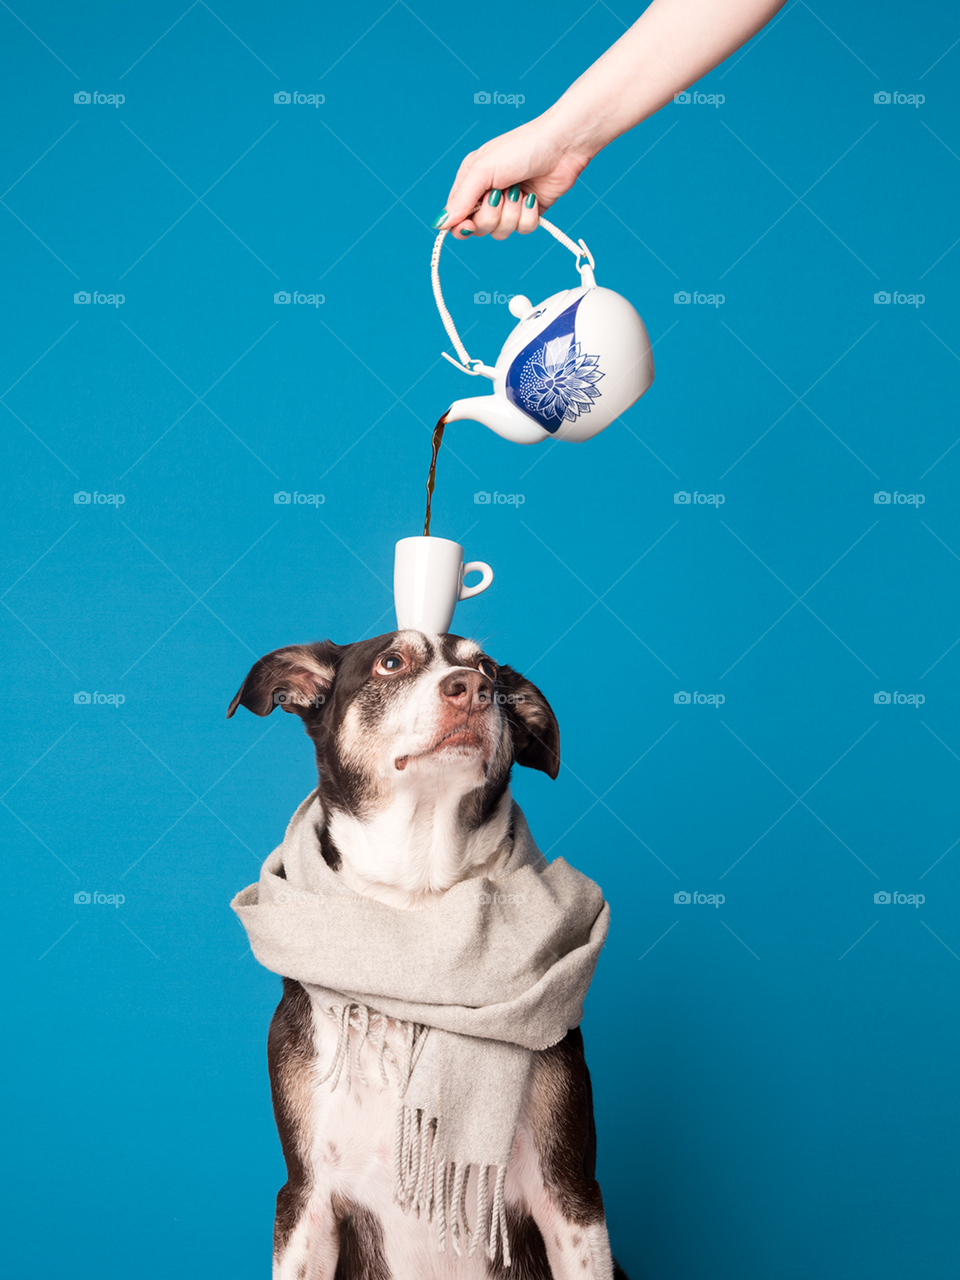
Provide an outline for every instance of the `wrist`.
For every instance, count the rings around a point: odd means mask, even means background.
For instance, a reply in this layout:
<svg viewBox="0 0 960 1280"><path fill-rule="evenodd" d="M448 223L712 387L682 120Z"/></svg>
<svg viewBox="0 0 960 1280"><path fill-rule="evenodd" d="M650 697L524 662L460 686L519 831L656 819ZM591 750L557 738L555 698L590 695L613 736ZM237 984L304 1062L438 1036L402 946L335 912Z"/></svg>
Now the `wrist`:
<svg viewBox="0 0 960 1280"><path fill-rule="evenodd" d="M596 121L587 121L572 103L566 102L567 94L563 96L543 113L536 121L549 139L552 149L584 168L611 139L604 136Z"/></svg>

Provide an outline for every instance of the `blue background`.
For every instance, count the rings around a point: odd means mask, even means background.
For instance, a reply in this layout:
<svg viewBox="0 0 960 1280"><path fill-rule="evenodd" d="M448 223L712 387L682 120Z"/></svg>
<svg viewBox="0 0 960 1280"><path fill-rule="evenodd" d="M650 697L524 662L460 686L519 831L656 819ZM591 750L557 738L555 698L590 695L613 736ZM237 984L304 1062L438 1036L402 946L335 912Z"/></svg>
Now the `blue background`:
<svg viewBox="0 0 960 1280"><path fill-rule="evenodd" d="M656 343L657 382L625 418L589 444L517 448L470 422L451 426L441 460L434 529L496 567L494 588L460 608L456 625L540 684L562 723L565 763L558 781L527 773L515 785L541 846L600 880L613 907L613 930L590 997L585 1029L596 1091L601 1175L614 1247L635 1280L947 1277L957 1261L958 703L960 548L958 382L959 15L953 5L791 3L765 32L696 87L724 104L671 104L599 156L549 216L592 247L599 281L631 297ZM446 341L429 290L430 227L465 150L541 112L637 15L619 5L407 5L42 5L2 9L6 120L2 146L3 632L8 664L1 825L7 852L8 1133L18 1152L6 1160L10 1272L106 1277L268 1273L273 1197L284 1176L269 1105L263 1041L279 982L255 964L227 902L250 881L314 778L310 747L293 717L223 719L227 704L257 655L327 635L342 643L390 629L393 542L419 530L431 425L452 399L477 390L439 358ZM512 322L503 303L474 304L474 293L546 295L576 282L571 255L541 233L445 248L444 289L472 354L492 362ZM321 307L274 305L278 290L323 293ZM325 94L322 107L274 104L280 90ZM325 495L323 506L274 504L277 490ZM123 306L73 303L79 290L125 294ZM81 90L125 94L123 106L73 103ZM475 104L479 91L525 95L522 107ZM78 891L125 895L122 907L74 903ZM124 504L74 504L75 492L124 494ZM925 95L923 106L874 102L880 91ZM925 295L922 305L874 303L878 291ZM882 891L925 895L923 906L874 902ZM723 504L674 504L681 491L725 495ZM725 295L722 305L674 302L679 291ZM75 703L77 692L124 695L124 705ZM924 494L924 503L875 504L874 493ZM723 705L675 702L678 692L723 695ZM481 492L524 495L524 503L474 504ZM878 691L923 696L924 704L875 702ZM691 892L725 895L721 907L675 900Z"/></svg>

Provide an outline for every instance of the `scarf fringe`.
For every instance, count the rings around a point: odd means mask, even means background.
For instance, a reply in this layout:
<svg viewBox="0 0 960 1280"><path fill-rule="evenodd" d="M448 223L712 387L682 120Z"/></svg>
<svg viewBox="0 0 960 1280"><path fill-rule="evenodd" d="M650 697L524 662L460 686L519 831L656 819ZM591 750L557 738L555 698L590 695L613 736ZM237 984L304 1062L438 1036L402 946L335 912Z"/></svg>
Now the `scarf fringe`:
<svg viewBox="0 0 960 1280"><path fill-rule="evenodd" d="M429 1028L417 1023L394 1020L404 1036L404 1047L400 1060L386 1040L389 1018L361 1004L346 1004L325 1009L327 1016L337 1023L337 1043L330 1063L326 1071L316 1079L317 1084L329 1083L332 1091L342 1082L349 1093L353 1072L362 1085L368 1083L360 1062L363 1045L367 1041L376 1049L378 1073L384 1085L390 1084L385 1065L388 1061L395 1069L401 1096L405 1094L411 1076L426 1042ZM352 1062L349 1050L350 1029L358 1031L356 1049Z"/></svg>
<svg viewBox="0 0 960 1280"><path fill-rule="evenodd" d="M493 1263L501 1249L504 1267L511 1265L505 1203L506 1165L488 1166L440 1159L437 1140L438 1120L401 1102L396 1117L394 1145L395 1200L405 1213L412 1211L437 1224L438 1251L445 1254L448 1237L454 1255L473 1257L479 1249ZM376 1051L379 1075L386 1086L389 1082L384 1062L389 1061L396 1071L402 1099L430 1029L419 1024L395 1020L405 1039L400 1059L386 1041L389 1018L360 1004L346 1004L326 1009L327 1016L337 1023L337 1043L328 1069L316 1079L318 1084L329 1083L332 1091L342 1083L349 1093L353 1072L361 1083L367 1083L360 1061L362 1046L368 1040ZM474 1226L470 1226L467 1208L468 1188L474 1171L476 1187ZM350 1053L350 1029L358 1031L356 1053ZM496 1170L491 1204L489 1170Z"/></svg>
<svg viewBox="0 0 960 1280"><path fill-rule="evenodd" d="M506 1165L490 1166L441 1159L437 1149L438 1119L401 1104L398 1111L395 1132L395 1199L402 1209L437 1223L439 1253L445 1253L448 1238L454 1255L473 1257L479 1250L493 1263L501 1249L504 1266L510 1267L511 1261L505 1203ZM467 1204L472 1173L475 1178L475 1217L471 1228ZM495 1174L492 1202L490 1196L490 1170Z"/></svg>

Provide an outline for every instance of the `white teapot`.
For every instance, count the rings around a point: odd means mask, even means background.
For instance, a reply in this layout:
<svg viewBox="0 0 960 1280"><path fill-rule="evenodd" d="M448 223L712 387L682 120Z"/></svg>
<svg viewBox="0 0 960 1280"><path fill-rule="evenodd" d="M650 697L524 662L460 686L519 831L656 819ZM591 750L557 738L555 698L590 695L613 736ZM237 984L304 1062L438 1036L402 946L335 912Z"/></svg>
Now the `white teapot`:
<svg viewBox="0 0 960 1280"><path fill-rule="evenodd" d="M577 442L587 440L608 426L640 398L653 382L654 366L648 334L640 315L622 295L595 283L593 258L583 240L577 245L544 218L539 224L576 255L581 285L554 294L536 306L520 294L510 299L509 310L519 321L507 339L494 368L468 356L440 294L438 260L445 231L436 238L432 262L433 291L446 329L460 356L459 364L444 351L444 357L467 374L490 377L494 393L455 401L445 415L447 421L476 420L505 438L521 444L534 444L550 438Z"/></svg>

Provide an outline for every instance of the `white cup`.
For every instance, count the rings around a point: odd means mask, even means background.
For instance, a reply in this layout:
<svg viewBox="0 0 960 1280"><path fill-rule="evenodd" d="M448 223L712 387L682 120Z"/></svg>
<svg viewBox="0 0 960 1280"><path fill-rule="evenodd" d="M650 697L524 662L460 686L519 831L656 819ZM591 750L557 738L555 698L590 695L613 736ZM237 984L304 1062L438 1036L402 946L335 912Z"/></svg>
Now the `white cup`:
<svg viewBox="0 0 960 1280"><path fill-rule="evenodd" d="M434 634L446 634L449 630L457 602L479 594L493 582L494 574L489 565L479 561L463 564L463 548L455 542L432 536L415 536L402 539L396 543L394 582L395 606L399 630L409 629ZM483 574L480 582L472 586L463 586L463 577L473 570Z"/></svg>

